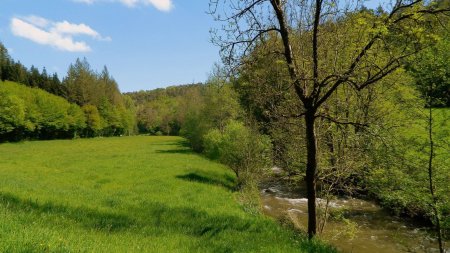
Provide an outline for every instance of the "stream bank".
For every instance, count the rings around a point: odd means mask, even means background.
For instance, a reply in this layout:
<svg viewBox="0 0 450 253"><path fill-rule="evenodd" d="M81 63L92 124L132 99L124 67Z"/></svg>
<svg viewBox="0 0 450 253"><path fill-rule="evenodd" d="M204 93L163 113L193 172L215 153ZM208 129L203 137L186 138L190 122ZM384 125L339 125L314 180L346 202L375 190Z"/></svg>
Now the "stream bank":
<svg viewBox="0 0 450 253"><path fill-rule="evenodd" d="M335 246L339 251L344 252L378 253L381 252L387 253L410 252L439 252L436 239L431 235L429 227L418 223L408 219L397 217L392 215L374 202L355 198L338 198L330 201L329 206L331 212L338 213L339 218L332 219L327 222L321 238L327 242ZM299 187L295 188L291 187L281 180L267 180L261 184L260 191L263 207L263 212L267 215L279 219L287 217L293 222L296 227L305 231L307 226L307 201L304 187ZM324 204L324 200L318 199L319 204ZM450 246L450 242L446 242L447 249ZM449 248L446 252L450 252Z"/></svg>

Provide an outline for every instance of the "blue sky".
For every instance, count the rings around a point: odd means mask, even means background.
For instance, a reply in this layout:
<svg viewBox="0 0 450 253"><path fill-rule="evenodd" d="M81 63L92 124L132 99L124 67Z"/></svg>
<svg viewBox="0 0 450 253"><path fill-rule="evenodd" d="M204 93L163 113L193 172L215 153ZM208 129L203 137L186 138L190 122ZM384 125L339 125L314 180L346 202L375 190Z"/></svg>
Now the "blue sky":
<svg viewBox="0 0 450 253"><path fill-rule="evenodd" d="M210 43L209 29L214 23L212 17L207 14L208 0L64 0L1 0L0 17L0 40L9 50L13 58L20 61L27 67L33 65L41 69L45 66L48 72L57 72L60 77L65 76L68 66L78 58L86 57L93 69L101 70L105 64L118 83L122 91L146 90L171 85L205 81L214 63L219 61L218 48Z"/></svg>

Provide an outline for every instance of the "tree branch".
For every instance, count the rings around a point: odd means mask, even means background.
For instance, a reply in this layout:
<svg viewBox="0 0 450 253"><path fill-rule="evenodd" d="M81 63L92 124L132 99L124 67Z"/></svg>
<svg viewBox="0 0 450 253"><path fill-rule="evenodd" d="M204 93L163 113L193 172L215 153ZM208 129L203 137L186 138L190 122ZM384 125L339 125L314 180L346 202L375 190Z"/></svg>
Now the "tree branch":
<svg viewBox="0 0 450 253"><path fill-rule="evenodd" d="M354 122L348 122L350 121L343 122L335 119L327 115L323 114L319 114L315 117L322 118L329 120L329 121L339 125L350 125L362 127L368 127L369 125L364 123Z"/></svg>

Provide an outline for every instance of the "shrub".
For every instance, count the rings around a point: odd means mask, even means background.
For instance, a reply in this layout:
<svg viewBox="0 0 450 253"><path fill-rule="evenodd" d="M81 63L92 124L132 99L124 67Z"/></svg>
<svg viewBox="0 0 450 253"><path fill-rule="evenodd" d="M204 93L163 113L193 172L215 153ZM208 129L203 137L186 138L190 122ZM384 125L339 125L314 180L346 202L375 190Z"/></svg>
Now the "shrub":
<svg viewBox="0 0 450 253"><path fill-rule="evenodd" d="M8 133L14 130L15 128L24 124L25 116L25 106L23 100L5 91L0 90L0 134L4 133Z"/></svg>
<svg viewBox="0 0 450 253"><path fill-rule="evenodd" d="M222 132L217 129L212 129L204 136L203 140L205 149L204 150L205 153L209 158L218 160L222 163L230 167L235 173L238 178L239 184L244 184L252 180L257 179L257 176L262 174L263 169L267 167L271 164L271 143L268 136L261 135L258 133L245 126L242 122L232 120L227 123Z"/></svg>

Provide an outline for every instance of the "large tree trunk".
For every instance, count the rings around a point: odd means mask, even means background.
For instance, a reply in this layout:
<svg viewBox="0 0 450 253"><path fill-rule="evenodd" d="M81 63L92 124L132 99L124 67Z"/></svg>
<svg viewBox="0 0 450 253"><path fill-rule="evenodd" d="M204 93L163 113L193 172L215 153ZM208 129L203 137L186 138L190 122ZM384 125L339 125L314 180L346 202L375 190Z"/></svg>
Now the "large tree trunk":
<svg viewBox="0 0 450 253"><path fill-rule="evenodd" d="M316 234L316 183L317 157L317 143L315 131L315 110L308 110L305 115L306 136L307 146L307 155L306 180L307 191L308 207L308 235L311 240Z"/></svg>

